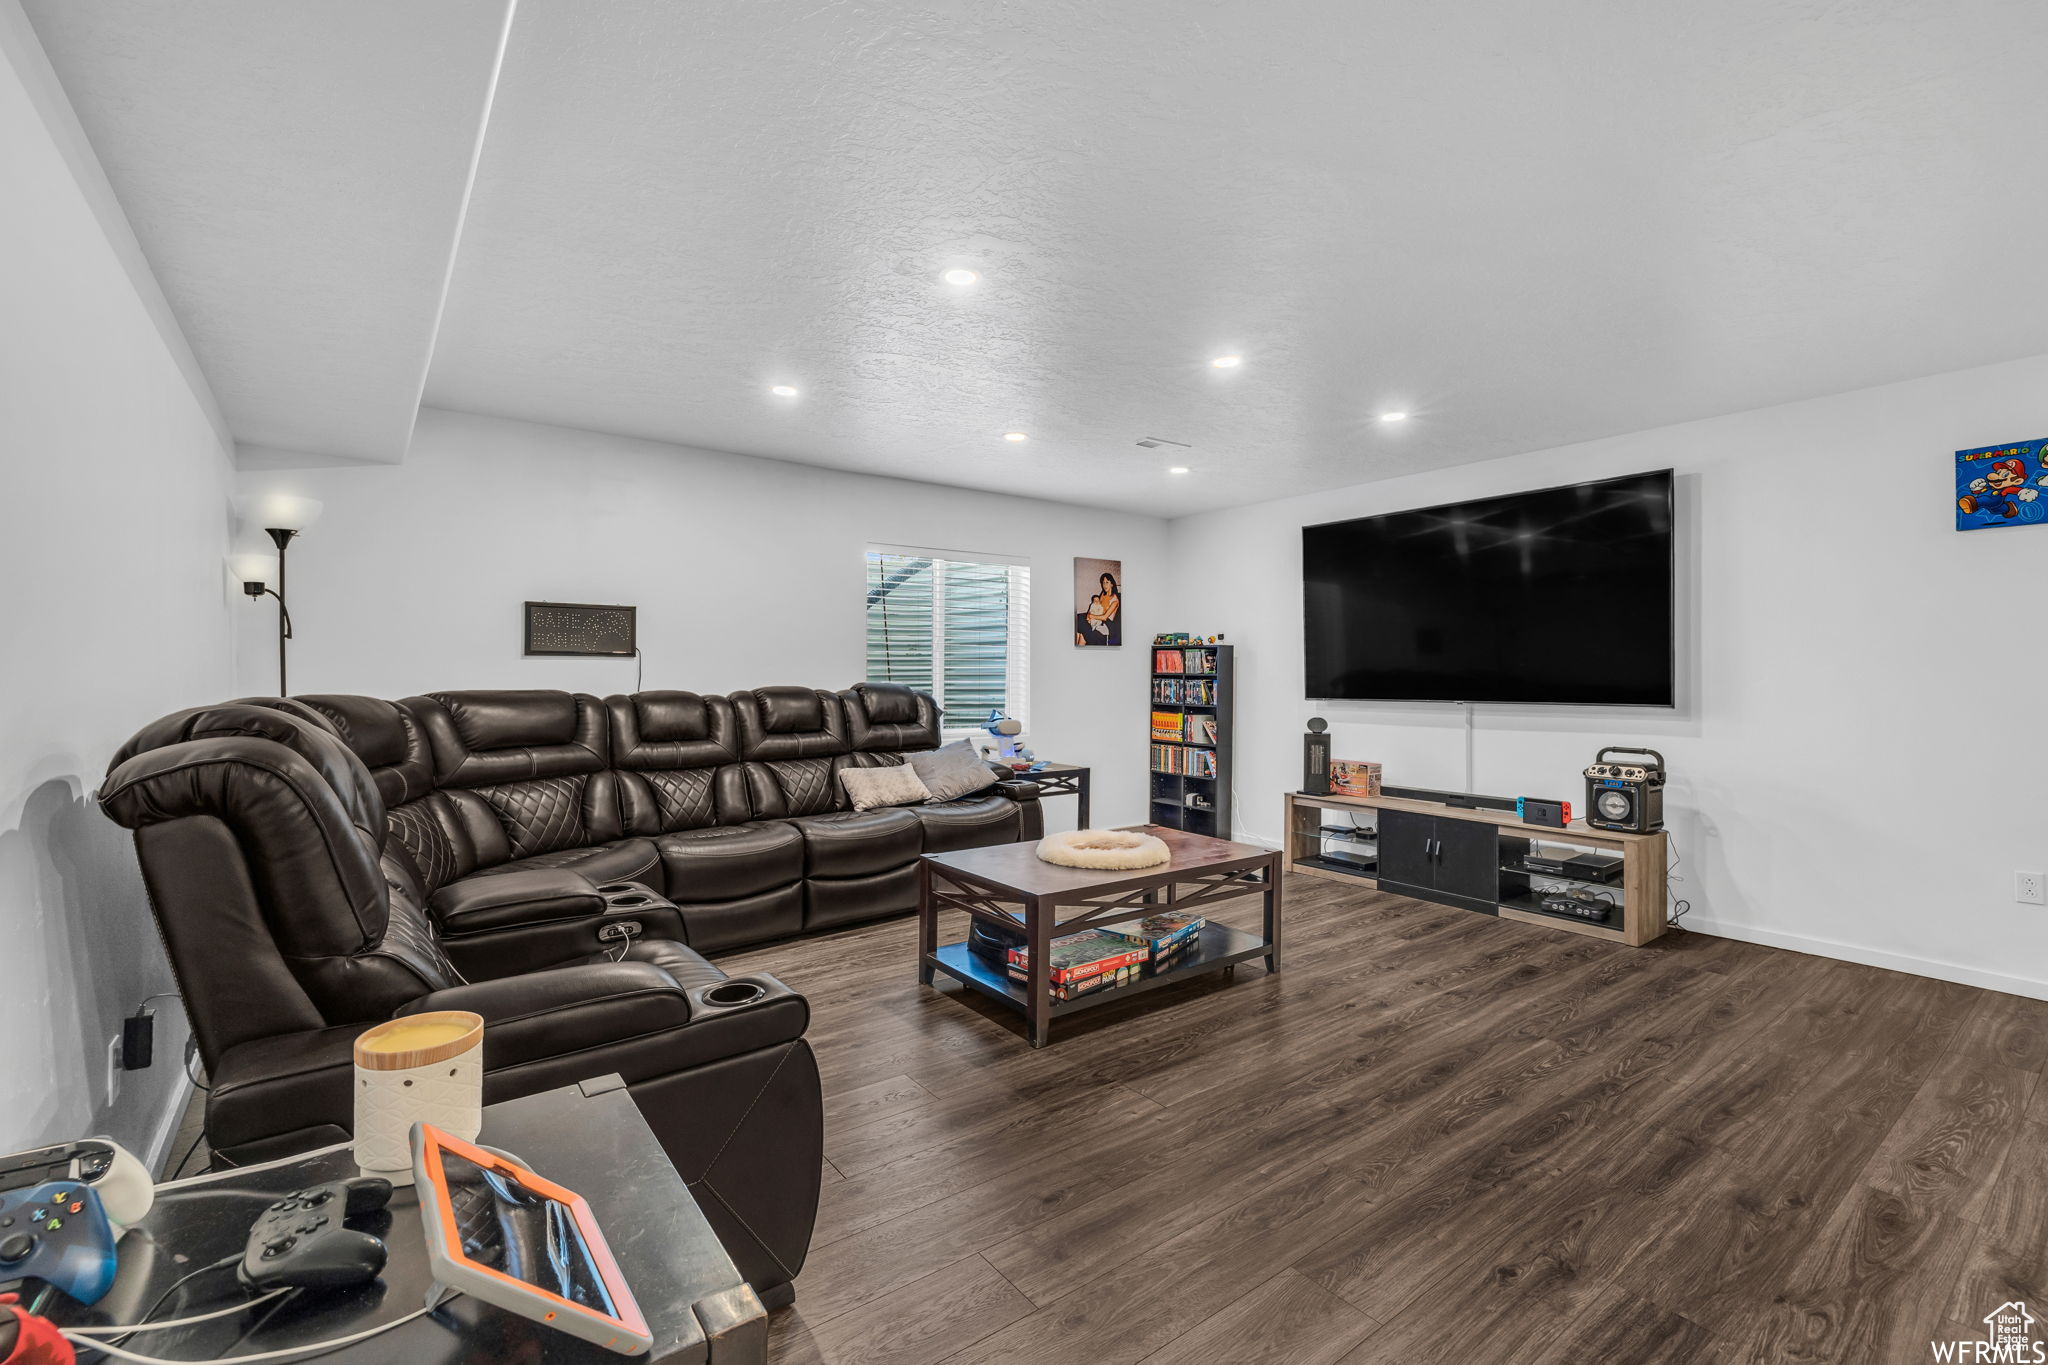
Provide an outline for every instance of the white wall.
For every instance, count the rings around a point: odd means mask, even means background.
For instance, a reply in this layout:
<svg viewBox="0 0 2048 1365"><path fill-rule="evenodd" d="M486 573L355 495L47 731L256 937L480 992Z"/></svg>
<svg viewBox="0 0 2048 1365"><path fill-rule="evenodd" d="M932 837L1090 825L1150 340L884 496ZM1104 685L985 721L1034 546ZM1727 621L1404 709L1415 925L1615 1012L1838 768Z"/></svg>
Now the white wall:
<svg viewBox="0 0 2048 1365"><path fill-rule="evenodd" d="M0 997L0 1151L105 1130L149 1160L186 1094L179 1067L186 1030L176 1001L159 1001L156 1066L124 1075L120 1102L104 1105L105 1050L122 1017L147 995L174 988L148 910L127 833L104 818L90 798L114 748L145 721L185 704L226 695L233 677L225 564L231 465L213 406L17 5L5 0L0 12L0 167L9 207L0 216L0 580L7 584L0 631L0 941L7 982Z"/></svg>
<svg viewBox="0 0 2048 1365"><path fill-rule="evenodd" d="M1238 830L1277 842L1283 792L1299 785L1302 724L1313 713L1330 718L1335 756L1382 761L1394 785L1468 789L1461 708L1304 701L1299 528L1306 524L1666 467L1679 471L1681 704L1676 711L1476 707L1472 791L1564 797L1583 807L1583 768L1605 742L1660 748L1674 770L1666 805L1694 928L2048 999L2048 910L2014 903L2014 870L2048 870L2048 528L1953 530L1952 451L2048 434L2048 356L1559 449L1181 519L1172 526L1178 621L1240 645Z"/></svg>
<svg viewBox="0 0 2048 1365"><path fill-rule="evenodd" d="M401 697L440 688L539 687L610 693L634 689L633 660L523 657L521 607L526 599L637 605L646 687L718 692L782 682L841 688L864 675L864 547L880 543L1028 558L1033 572L1031 743L1043 757L1096 765L1095 823L1144 819L1148 638L1175 625L1164 615L1166 523L1160 519L811 468L555 427L426 409L405 464L290 468L292 457L245 450L245 489L294 492L323 500L322 520L290 549L291 690ZM1124 647L1080 649L1072 644L1071 561L1077 556L1123 559L1129 592ZM276 691L274 644L262 630L243 631L240 685L245 692ZM1072 823L1071 797L1047 803L1054 827Z"/></svg>

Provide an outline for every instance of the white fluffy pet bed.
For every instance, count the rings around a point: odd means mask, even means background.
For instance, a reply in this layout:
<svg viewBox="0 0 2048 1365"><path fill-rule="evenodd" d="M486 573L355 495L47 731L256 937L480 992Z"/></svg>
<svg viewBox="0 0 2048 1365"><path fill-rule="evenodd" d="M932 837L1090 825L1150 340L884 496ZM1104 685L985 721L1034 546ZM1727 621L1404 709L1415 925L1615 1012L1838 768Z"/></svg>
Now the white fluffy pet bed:
<svg viewBox="0 0 2048 1365"><path fill-rule="evenodd" d="M1037 846L1037 856L1044 861L1060 865L1097 869L1137 869L1169 862L1171 854L1166 844L1155 836L1132 831L1091 829L1053 834L1045 837Z"/></svg>

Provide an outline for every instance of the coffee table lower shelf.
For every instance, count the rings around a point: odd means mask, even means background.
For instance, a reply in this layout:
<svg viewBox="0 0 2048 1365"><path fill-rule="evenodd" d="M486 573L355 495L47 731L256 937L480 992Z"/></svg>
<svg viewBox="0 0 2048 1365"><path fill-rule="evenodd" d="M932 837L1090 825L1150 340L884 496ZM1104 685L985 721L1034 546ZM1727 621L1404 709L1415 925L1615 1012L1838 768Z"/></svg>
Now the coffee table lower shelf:
<svg viewBox="0 0 2048 1365"><path fill-rule="evenodd" d="M1265 957L1272 949L1261 936L1213 922L1204 925L1199 942L1186 950L1178 962L1160 974L1143 976L1122 986L1104 988L1072 1000L1049 1002L1049 1015L1059 1016L1125 999L1145 991L1215 971L1233 969L1238 963ZM927 959L929 966L982 993L1026 1013L1028 997L1024 987L973 954L964 941L942 945Z"/></svg>

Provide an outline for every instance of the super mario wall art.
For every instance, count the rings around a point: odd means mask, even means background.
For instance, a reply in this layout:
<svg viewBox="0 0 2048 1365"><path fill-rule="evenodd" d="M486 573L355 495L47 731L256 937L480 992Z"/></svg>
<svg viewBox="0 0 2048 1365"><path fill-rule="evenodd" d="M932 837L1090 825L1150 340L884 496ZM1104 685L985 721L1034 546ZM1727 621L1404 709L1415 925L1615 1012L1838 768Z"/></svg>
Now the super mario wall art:
<svg viewBox="0 0 2048 1365"><path fill-rule="evenodd" d="M1956 526L1959 531L2001 526L2036 524L2048 519L2048 438L1956 452Z"/></svg>

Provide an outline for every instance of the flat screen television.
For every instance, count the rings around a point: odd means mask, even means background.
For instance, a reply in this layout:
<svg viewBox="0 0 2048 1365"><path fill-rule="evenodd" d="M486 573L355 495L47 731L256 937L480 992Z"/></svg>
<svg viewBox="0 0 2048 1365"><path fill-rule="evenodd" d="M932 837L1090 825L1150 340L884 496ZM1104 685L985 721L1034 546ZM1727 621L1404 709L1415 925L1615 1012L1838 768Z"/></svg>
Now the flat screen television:
<svg viewBox="0 0 2048 1365"><path fill-rule="evenodd" d="M1673 473L1663 471L1304 527L1303 552L1307 698L1332 699L1648 706L1674 705L1673 584Z"/></svg>

